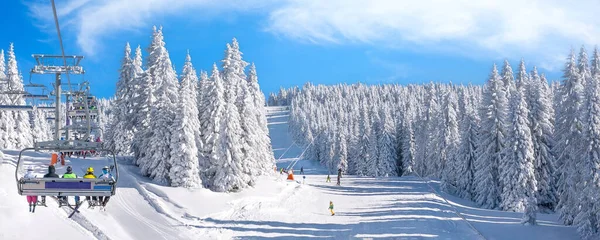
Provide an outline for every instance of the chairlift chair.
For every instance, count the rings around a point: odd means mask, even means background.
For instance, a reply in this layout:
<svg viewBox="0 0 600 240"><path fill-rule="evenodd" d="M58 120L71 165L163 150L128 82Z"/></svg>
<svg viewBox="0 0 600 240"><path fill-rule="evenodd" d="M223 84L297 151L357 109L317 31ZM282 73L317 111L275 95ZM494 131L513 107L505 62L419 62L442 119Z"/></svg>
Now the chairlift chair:
<svg viewBox="0 0 600 240"><path fill-rule="evenodd" d="M18 191L18 195L29 196L52 196L56 197L77 196L106 197L115 195L119 176L118 167L115 155L111 150L104 149L101 142L89 142L74 140L55 140L53 141L39 142L35 143L33 148L27 148L20 151L15 172L15 179L17 183ZM111 162L111 172L113 171L114 180L110 179L66 178L25 178L19 175L27 157L24 153L33 151L73 152L92 151L106 153L106 157ZM93 162L98 160L89 160Z"/></svg>

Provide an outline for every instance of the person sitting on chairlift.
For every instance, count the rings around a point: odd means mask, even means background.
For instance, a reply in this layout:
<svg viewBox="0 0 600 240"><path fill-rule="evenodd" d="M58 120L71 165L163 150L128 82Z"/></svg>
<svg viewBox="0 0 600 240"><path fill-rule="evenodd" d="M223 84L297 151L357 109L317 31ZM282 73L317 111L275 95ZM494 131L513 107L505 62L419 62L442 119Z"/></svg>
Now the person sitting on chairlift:
<svg viewBox="0 0 600 240"><path fill-rule="evenodd" d="M111 173L110 174L110 169L108 166L104 166L102 170L102 174L97 178L102 179L110 180L114 181L115 180ZM110 196L100 196L99 198L99 202L103 208L104 207L105 207L110 198Z"/></svg>
<svg viewBox="0 0 600 240"><path fill-rule="evenodd" d="M59 178L59 177L56 173L55 174L56 170L54 165L50 165L48 168L48 173L43 176L43 178ZM46 196L42 196L42 204L45 204Z"/></svg>
<svg viewBox="0 0 600 240"><path fill-rule="evenodd" d="M70 166L68 166L65 174L63 174L62 178L69 178L67 179L73 178L77 178L77 176L76 174L72 172L72 167ZM79 196L75 196L75 201L76 205L78 205L80 200L80 198ZM68 203L68 197L65 196L64 198L63 196L63 200Z"/></svg>
<svg viewBox="0 0 600 240"><path fill-rule="evenodd" d="M94 169L91 167L89 167L86 172L86 173L83 177L83 178L94 179L97 177L94 174ZM96 203L98 200L96 196L93 196L90 201L90 196L86 196L86 201L87 199L88 203L92 203L90 205L90 207L97 204Z"/></svg>
<svg viewBox="0 0 600 240"><path fill-rule="evenodd" d="M28 196L30 195L26 196L28 204L29 204L29 211L32 213L36 212L35 211L35 207L37 203L37 196ZM36 178L35 174L33 173L33 169L30 165L30 167L28 167L27 172L24 176L24 178L33 179L31 178Z"/></svg>

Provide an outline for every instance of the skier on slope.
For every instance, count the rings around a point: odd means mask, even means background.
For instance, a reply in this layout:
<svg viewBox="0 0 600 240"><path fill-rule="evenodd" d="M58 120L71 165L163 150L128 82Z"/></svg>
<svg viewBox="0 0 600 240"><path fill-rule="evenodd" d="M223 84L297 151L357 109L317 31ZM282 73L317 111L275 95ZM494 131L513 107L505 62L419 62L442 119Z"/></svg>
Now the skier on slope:
<svg viewBox="0 0 600 240"><path fill-rule="evenodd" d="M102 170L102 174L97 178L101 179L110 180L114 181L113 175L109 172L109 168L108 166L104 166ZM110 198L110 196L103 196L105 197L100 196L99 199L99 201L102 207L105 207Z"/></svg>
<svg viewBox="0 0 600 240"><path fill-rule="evenodd" d="M59 177L56 173L55 174L56 170L53 164L48 167L48 173L43 176L43 178L59 178ZM45 205L46 196L42 196L42 204Z"/></svg>
<svg viewBox="0 0 600 240"><path fill-rule="evenodd" d="M331 179L329 173L327 176L326 182L331 182Z"/></svg>
<svg viewBox="0 0 600 240"><path fill-rule="evenodd" d="M328 210L329 209L331 213L331 216L334 216L335 215L333 202L331 200L329 206Z"/></svg>
<svg viewBox="0 0 600 240"><path fill-rule="evenodd" d="M66 178L68 179L73 178L77 178L77 176L76 174L72 172L72 167L70 166L68 166L65 174L63 174L62 178ZM75 196L75 201L76 205L78 205L80 200L80 198L79 196ZM68 197L64 196L66 197L63 197L63 200L68 203Z"/></svg>
<svg viewBox="0 0 600 240"><path fill-rule="evenodd" d="M37 196L28 196L30 195L26 196L28 204L29 204L29 212L34 213L37 202ZM36 178L35 174L33 173L33 169L30 165L30 167L28 167L27 172L24 176L24 178L32 178L30 179Z"/></svg>
<svg viewBox="0 0 600 240"><path fill-rule="evenodd" d="M303 174L304 174L303 166L302 165L300 173Z"/></svg>
<svg viewBox="0 0 600 240"><path fill-rule="evenodd" d="M340 181L342 176L342 169L340 168L338 169L337 184L338 186L342 184L341 183Z"/></svg>

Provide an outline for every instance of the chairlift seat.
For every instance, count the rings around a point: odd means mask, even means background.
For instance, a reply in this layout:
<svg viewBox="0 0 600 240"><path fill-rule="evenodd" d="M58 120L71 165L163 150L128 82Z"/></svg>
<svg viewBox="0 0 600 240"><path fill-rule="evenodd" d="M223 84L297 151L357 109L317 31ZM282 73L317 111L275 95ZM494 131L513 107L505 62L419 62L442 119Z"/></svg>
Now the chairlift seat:
<svg viewBox="0 0 600 240"><path fill-rule="evenodd" d="M116 182L111 180L101 179L71 178L72 179L58 178L21 178L18 185L19 195L40 196L111 196L115 194L116 187L115 189Z"/></svg>
<svg viewBox="0 0 600 240"><path fill-rule="evenodd" d="M49 96L44 94L26 94L22 96L25 98L40 99L49 99Z"/></svg>
<svg viewBox="0 0 600 240"><path fill-rule="evenodd" d="M33 110L33 106L29 105L0 105L0 110L11 111L31 111Z"/></svg>

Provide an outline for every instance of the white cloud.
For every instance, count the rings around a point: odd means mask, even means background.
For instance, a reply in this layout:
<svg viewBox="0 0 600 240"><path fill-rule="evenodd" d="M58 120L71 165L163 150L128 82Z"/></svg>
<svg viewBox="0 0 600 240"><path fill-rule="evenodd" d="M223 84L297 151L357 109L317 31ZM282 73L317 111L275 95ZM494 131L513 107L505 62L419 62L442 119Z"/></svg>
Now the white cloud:
<svg viewBox="0 0 600 240"><path fill-rule="evenodd" d="M184 10L192 10L198 12L193 18L220 11L223 18L231 11L254 11L268 14L266 29L275 34L316 44L370 44L383 47L408 49L412 51L426 51L456 53L471 57L500 58L524 58L548 69L560 67L570 47L578 48L582 43L590 47L600 41L600 20L596 13L600 6L600 1L592 0L567 1L561 0L530 0L526 1L512 0L428 0L418 1L384 0L178 0L64 0L56 3L65 30L75 34L78 46L87 54L96 52L103 37L123 31L147 27L158 17L175 15ZM48 3L29 3L31 13L38 19L46 22L51 21L51 13Z"/></svg>
<svg viewBox="0 0 600 240"><path fill-rule="evenodd" d="M310 42L327 43L367 43L386 47L403 48L420 51L446 51L472 56L524 58L549 68L560 67L570 47L578 48L580 44L593 45L600 41L600 20L597 16L600 2L593 0L568 1L556 0L543 1L537 0L522 1L518 0L491 1L487 0L434 0L412 1L386 0L297 0L273 11L270 16L270 31L290 37Z"/></svg>
<svg viewBox="0 0 600 240"><path fill-rule="evenodd" d="M198 15L189 17L195 17L218 11L230 10L235 11L250 11L271 4L271 0L249 0L245 1L237 0L226 0L222 1L204 0L93 0L69 0L65 1L55 1L61 27L61 32L76 34L77 44L86 55L92 55L98 51L102 38L108 35L118 33L124 30L133 30L152 25L151 21L161 16L174 15L184 10L198 10ZM48 1L27 3L32 16L42 23L37 25L50 33L56 34L51 6Z"/></svg>

